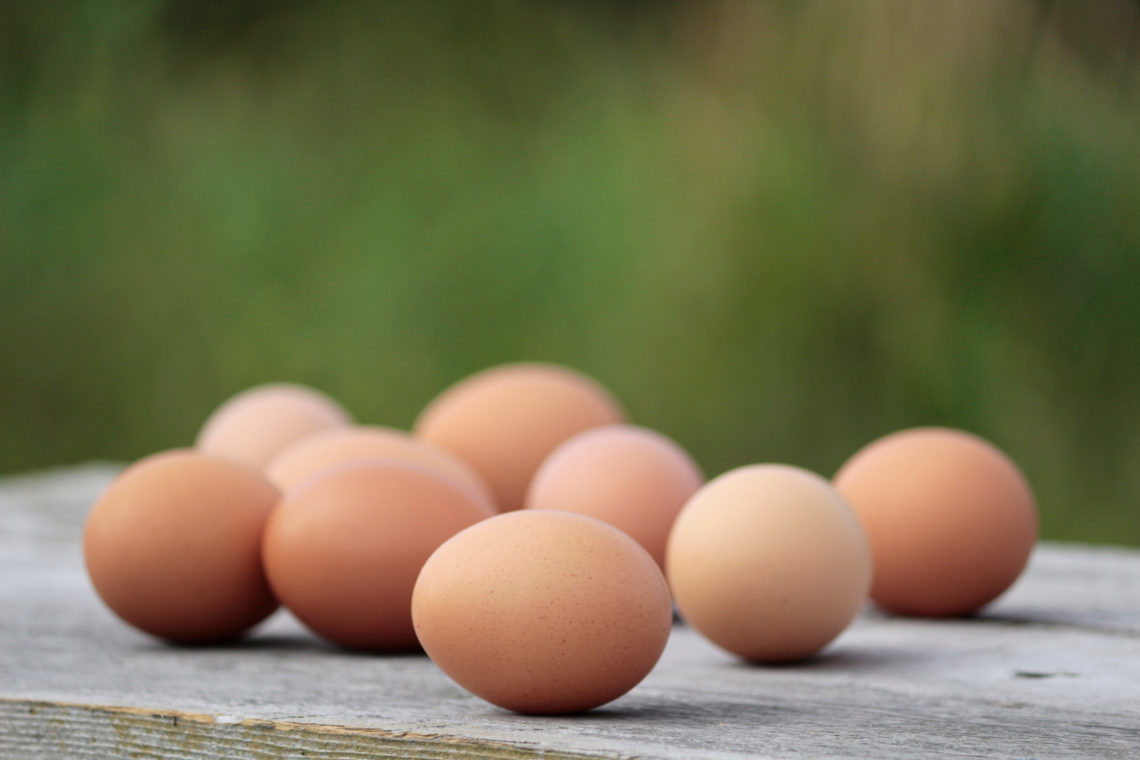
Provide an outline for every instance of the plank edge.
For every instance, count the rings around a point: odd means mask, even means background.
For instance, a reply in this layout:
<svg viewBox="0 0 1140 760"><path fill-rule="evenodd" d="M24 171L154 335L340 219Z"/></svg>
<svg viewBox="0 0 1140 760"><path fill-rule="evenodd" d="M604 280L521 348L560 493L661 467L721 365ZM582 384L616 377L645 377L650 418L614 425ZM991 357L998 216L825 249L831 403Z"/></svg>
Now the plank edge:
<svg viewBox="0 0 1140 760"><path fill-rule="evenodd" d="M463 736L263 719L228 719L214 714L159 708L147 708L0 697L0 758L29 756L78 758L101 757L135 757L143 750L147 756L176 758L216 756L261 758L291 756L298 751L313 752L325 757L352 758L393 756L420 758L484 757L493 760L516 760L539 757L555 760L585 760L589 758L617 758L621 754L568 752L535 745L519 744Z"/></svg>

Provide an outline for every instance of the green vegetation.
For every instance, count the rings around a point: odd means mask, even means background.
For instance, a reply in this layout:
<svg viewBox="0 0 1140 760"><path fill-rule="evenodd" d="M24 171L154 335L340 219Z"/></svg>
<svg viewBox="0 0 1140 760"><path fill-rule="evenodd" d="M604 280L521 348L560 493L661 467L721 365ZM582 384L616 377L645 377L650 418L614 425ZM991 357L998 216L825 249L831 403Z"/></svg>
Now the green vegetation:
<svg viewBox="0 0 1140 760"><path fill-rule="evenodd" d="M1135 2L653 3L547 2L231 5L123 2L5 3L0 13L0 472L99 458L127 459L190 442L205 414L232 392L267 379L313 383L342 399L362 420L402 426L445 384L488 364L523 358L563 362L595 375L622 396L636 421L675 436L713 473L752 461L787 461L830 473L863 442L900 427L939 423L971 429L1003 447L1021 464L1038 491L1045 537L1140 544L1140 15Z"/></svg>

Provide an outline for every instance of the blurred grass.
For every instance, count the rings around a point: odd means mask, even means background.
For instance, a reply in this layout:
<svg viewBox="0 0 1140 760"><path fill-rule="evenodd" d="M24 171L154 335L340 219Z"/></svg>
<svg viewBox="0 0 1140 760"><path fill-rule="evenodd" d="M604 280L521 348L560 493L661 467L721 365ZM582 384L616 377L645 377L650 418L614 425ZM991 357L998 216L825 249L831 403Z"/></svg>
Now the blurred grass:
<svg viewBox="0 0 1140 760"><path fill-rule="evenodd" d="M0 472L96 458L127 459L189 442L213 406L242 387L276 378L312 383L343 399L362 420L405 426L442 386L488 364L525 358L564 362L595 375L621 395L636 419L687 444L710 473L752 461L786 461L830 474L857 446L899 427L940 423L971 429L1008 450L1038 490L1045 537L1140 544L1140 15L1136 2L944 2L492 3L384 4L126 2L10 3L0 8Z"/></svg>

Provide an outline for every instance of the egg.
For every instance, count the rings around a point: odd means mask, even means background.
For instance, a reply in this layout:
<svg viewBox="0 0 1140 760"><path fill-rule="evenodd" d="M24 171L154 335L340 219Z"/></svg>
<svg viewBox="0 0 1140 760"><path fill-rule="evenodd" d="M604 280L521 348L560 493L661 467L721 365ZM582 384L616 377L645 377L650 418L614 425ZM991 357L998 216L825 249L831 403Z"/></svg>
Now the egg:
<svg viewBox="0 0 1140 760"><path fill-rule="evenodd" d="M897 432L869 444L845 463L834 478L835 486L847 498L866 527L872 548L875 575L870 597L880 606L896 613L920 616L956 616L976 611L1003 593L1023 572L1037 537L1038 517L1030 485L1015 464L995 446L969 433L945 428L920 428Z"/></svg>
<svg viewBox="0 0 1140 760"><path fill-rule="evenodd" d="M461 381L445 391L427 406L415 423L414 434L455 454L471 465L489 486L495 503L504 511L521 508L531 479L543 460L561 443L573 435L589 428L625 421L624 412L612 395L593 380L566 368L548 364L520 363L491 368Z"/></svg>
<svg viewBox="0 0 1140 760"><path fill-rule="evenodd" d="M420 465L452 479L468 488L482 500L491 499L487 487L467 464L453 455L429 443L402 431L386 428L366 426L333 428L313 434L295 443L272 460L266 471L269 479L283 491L288 491L313 475L332 466L362 459L392 459Z"/></svg>
<svg viewBox="0 0 1140 760"><path fill-rule="evenodd" d="M278 607L264 576L260 554L262 532L280 494L263 476L236 463L192 451L180 450L151 455L123 471L96 501L86 522L83 543L86 566L93 587L110 609L127 623L154 636L181 643L208 642L235 638L273 612Z"/></svg>
<svg viewBox="0 0 1140 760"><path fill-rule="evenodd" d="M270 584L281 602L315 633L346 647L373 650L408 650L417 647L411 616L412 589L419 571L431 553L453 534L495 513L488 503L451 479L412 463L380 460L354 463L328 469L287 494L265 528L263 549L264 563Z"/></svg>
<svg viewBox="0 0 1140 760"><path fill-rule="evenodd" d="M737 468L710 481L686 504L675 522L667 548L668 577L682 618L701 634L720 647L749 661L774 662L800 660L820 651L849 625L864 604L871 580L871 558L866 534L850 507L823 477L789 465L765 464Z"/></svg>
<svg viewBox="0 0 1140 760"><path fill-rule="evenodd" d="M526 501L527 508L576 512L598 518L622 530L639 542L663 569L666 543L676 515L704 481L703 474L687 452L671 439L655 431L628 425L613 425L593 429L577 434L559 446L543 463L530 485Z"/></svg>
<svg viewBox="0 0 1140 760"><path fill-rule="evenodd" d="M504 709L533 714L569 713L588 710L620 697L639 683L659 659L671 630L672 614L668 587L654 560L633 539L604 522L575 513L525 510L498 515L458 533L433 553L417 579L412 601L413 622L424 650L445 673L470 692Z"/></svg>
<svg viewBox="0 0 1140 760"><path fill-rule="evenodd" d="M202 452L233 460L259 470L264 468L276 455L295 442L317 431L350 424L351 417L337 402L320 392L304 386L283 383L257 386L235 396L223 404L207 419L196 440L195 447Z"/></svg>

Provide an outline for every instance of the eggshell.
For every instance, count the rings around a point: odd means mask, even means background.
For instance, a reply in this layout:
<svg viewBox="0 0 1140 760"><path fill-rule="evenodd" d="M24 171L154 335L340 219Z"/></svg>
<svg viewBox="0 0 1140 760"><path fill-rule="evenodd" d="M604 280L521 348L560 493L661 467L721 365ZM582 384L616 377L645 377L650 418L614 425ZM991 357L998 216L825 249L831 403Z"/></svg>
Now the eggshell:
<svg viewBox="0 0 1140 760"><path fill-rule="evenodd" d="M923 616L953 616L975 611L999 596L1016 580L1025 567L1037 537L1038 519L1031 487L1014 463L993 445L969 433L943 428L921 428L898 432L875 441L856 453L836 474L835 485L850 502L868 530L876 573L870 597L881 607L900 614Z"/></svg>
<svg viewBox="0 0 1140 760"><path fill-rule="evenodd" d="M671 629L671 603L665 580L651 557L631 538L600 520L571 513L527 510L499 515L462 531L440 547L426 563L415 586L412 608L416 631L426 652L456 683L497 706L524 713L565 713L589 710L619 697L639 683L659 659Z"/></svg>
<svg viewBox="0 0 1140 760"><path fill-rule="evenodd" d="M278 454L293 443L319 430L350 424L352 419L342 407L326 395L308 387L290 384L269 384L248 389L227 401L210 416L199 433L195 446L200 451L232 460L261 470Z"/></svg>
<svg viewBox="0 0 1140 760"><path fill-rule="evenodd" d="M866 535L850 507L825 479L794 466L768 464L743 467L714 478L691 499L678 517L669 540L667 555L668 576L682 617L709 640L732 653L752 661L776 662L803 659L819 651L848 626L863 605L871 580L871 558Z"/></svg>
<svg viewBox="0 0 1140 760"><path fill-rule="evenodd" d="M703 474L690 456L674 441L655 431L628 425L615 425L591 429L574 436L558 447L545 461L531 482L526 503L527 508L570 511L598 518L622 530L639 542L663 569L668 535L678 512L704 482Z"/></svg>
<svg viewBox="0 0 1140 760"><path fill-rule="evenodd" d="M356 426L335 428L316 433L297 442L273 459L267 469L268 478L284 492L292 489L309 477L327 468L355 460L372 459L389 459L417 464L450 478L470 489L479 499L490 500L488 488L467 464L453 455L427 442L402 431L380 427Z"/></svg>
<svg viewBox="0 0 1140 760"><path fill-rule="evenodd" d="M433 550L458 531L494 513L489 504L452 480L417 465L394 461L366 461L328 469L287 494L268 523L264 538L264 563L270 583L281 602L315 632L339 644L353 648L377 650L405 650L417 647L409 607L417 574Z"/></svg>
<svg viewBox="0 0 1140 760"><path fill-rule="evenodd" d="M574 434L590 428L624 421L624 412L611 394L591 379L569 369L547 364L523 363L491 368L470 377L451 387L429 404L414 425L415 434L455 454L469 463L489 486L495 503L502 511L522 508L529 482L544 459L561 443Z"/></svg>
<svg viewBox="0 0 1140 760"><path fill-rule="evenodd" d="M84 537L84 555L91 582L101 598L122 620L146 632L175 642L194 643L234 638L269 615L277 606L264 577L260 556L262 530L280 494L259 474L233 462L190 451L171 451L147 457L122 472L98 499L88 517Z"/></svg>

